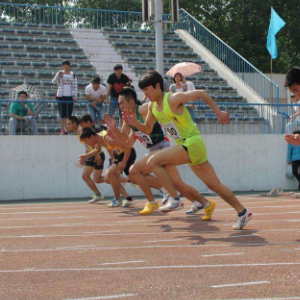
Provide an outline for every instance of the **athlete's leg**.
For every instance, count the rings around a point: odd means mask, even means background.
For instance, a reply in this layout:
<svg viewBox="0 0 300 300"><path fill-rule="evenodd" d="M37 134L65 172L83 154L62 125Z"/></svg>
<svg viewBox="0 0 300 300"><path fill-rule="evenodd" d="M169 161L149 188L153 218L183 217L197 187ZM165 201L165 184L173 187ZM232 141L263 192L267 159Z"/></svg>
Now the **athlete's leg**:
<svg viewBox="0 0 300 300"><path fill-rule="evenodd" d="M147 164L151 172L153 172L158 180L162 185L168 192L171 197L175 198L179 197L178 193L177 193L173 182L168 172L164 166L173 166L185 164L189 163L190 161L188 154L182 146L177 145L170 147L166 148L155 153L148 160Z"/></svg>
<svg viewBox="0 0 300 300"><path fill-rule="evenodd" d="M131 182L132 182L138 185L144 193L148 201L155 201L155 200L152 194L149 183L145 177L145 175L150 173L150 170L147 165L147 162L149 158L148 154L142 158L134 163L130 168L129 178Z"/></svg>
<svg viewBox="0 0 300 300"><path fill-rule="evenodd" d="M105 182L105 179L103 175L102 177L103 169L100 170L94 169L93 174L93 178L95 183L100 183L98 184Z"/></svg>
<svg viewBox="0 0 300 300"><path fill-rule="evenodd" d="M97 187L95 183L91 178L91 175L93 171L93 167L91 166L84 166L83 169L82 178L86 183L88 186L95 194L99 193L99 189Z"/></svg>
<svg viewBox="0 0 300 300"><path fill-rule="evenodd" d="M111 185L116 199L121 200L120 191L120 185L119 176L117 173L117 166L116 164L112 164L107 170L106 172L106 176L108 180Z"/></svg>
<svg viewBox="0 0 300 300"><path fill-rule="evenodd" d="M208 161L205 162L199 165L191 165L190 167L197 177L203 181L207 186L208 188L216 193L231 206L239 213L243 211L245 208L238 200L232 192L228 187L221 183L212 166Z"/></svg>
<svg viewBox="0 0 300 300"><path fill-rule="evenodd" d="M204 207L208 204L208 200L204 197L193 187L185 183L182 179L178 170L175 166L166 166L166 169L171 177L174 184L176 190L189 200L192 202L196 201L200 202Z"/></svg>

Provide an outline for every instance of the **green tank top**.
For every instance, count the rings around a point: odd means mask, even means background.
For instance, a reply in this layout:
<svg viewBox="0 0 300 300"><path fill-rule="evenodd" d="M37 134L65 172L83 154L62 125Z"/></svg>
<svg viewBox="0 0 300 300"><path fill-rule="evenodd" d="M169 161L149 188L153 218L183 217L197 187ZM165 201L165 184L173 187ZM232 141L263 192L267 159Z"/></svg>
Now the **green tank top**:
<svg viewBox="0 0 300 300"><path fill-rule="evenodd" d="M174 138L177 144L181 143L187 138L196 135L200 134L190 115L190 114L185 106L183 106L183 113L181 115L173 113L170 107L168 98L170 93L165 93L163 100L163 107L162 111L157 111L157 103L153 101L152 112L156 119L158 121L165 132L167 134Z"/></svg>
<svg viewBox="0 0 300 300"><path fill-rule="evenodd" d="M131 127L139 141L147 148L149 148L155 145L164 140L164 134L158 122L157 121L154 125L152 132L148 135L144 133L143 133L136 128L132 126ZM144 118L140 115L139 110L139 105L136 105L136 110L135 112L136 118L140 123L144 123Z"/></svg>

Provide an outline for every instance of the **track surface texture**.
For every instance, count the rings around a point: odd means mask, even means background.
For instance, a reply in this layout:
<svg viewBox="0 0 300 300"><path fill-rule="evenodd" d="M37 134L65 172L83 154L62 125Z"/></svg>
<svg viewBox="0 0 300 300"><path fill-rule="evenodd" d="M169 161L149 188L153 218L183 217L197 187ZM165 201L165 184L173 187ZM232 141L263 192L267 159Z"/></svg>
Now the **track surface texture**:
<svg viewBox="0 0 300 300"><path fill-rule="evenodd" d="M249 299L300 300L300 200L287 197L266 198L255 196L240 196L241 202L253 212L254 216L244 231L233 231L232 226L236 221L237 216L234 210L217 197L211 197L218 202L212 219L208 222L201 221L201 215L186 216L184 211L189 209L190 203L185 199L185 208L166 214L157 211L148 217L137 214L146 201L140 199L133 208L107 208L108 201L97 204L89 204L85 202L29 203L0 205L0 299L113 299L144 300Z"/></svg>

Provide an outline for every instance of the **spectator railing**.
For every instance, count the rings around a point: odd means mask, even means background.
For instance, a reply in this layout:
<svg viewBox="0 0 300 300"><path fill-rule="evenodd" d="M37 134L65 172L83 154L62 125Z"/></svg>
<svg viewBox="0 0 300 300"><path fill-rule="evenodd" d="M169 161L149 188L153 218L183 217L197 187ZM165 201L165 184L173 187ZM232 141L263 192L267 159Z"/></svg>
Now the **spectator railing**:
<svg viewBox="0 0 300 300"><path fill-rule="evenodd" d="M74 27L93 28L98 29L104 27L141 28L143 23L141 12L109 10L54 6L33 5L6 3L0 3L1 19L11 22L24 23L30 23L50 25L64 25L70 27ZM173 29L181 29L185 30L205 47L223 64L236 74L237 80L241 80L259 96L267 102L272 103L279 103L279 87L272 81L246 60L234 50L188 13L184 9L180 9L180 16L179 23L173 24ZM171 15L164 15L164 20L169 20Z"/></svg>
<svg viewBox="0 0 300 300"><path fill-rule="evenodd" d="M216 103L222 111L227 111L230 115L230 123L224 126L219 123L217 117L208 105L202 102L203 101L192 102L187 104L193 113L196 124L202 134L282 134L286 132L286 128L290 132L296 129L300 128L300 116L290 123L290 117L300 110L300 105L286 104L262 104L236 103L232 102L226 103ZM35 115L39 135L51 135L60 133L59 101L52 100L50 101L28 101L34 105ZM0 100L0 123L1 135L7 135L9 131L10 107L12 102L8 100ZM74 106L73 115L79 117L84 114L88 113L87 105L87 101L78 101ZM21 127L16 133L25 135L29 134L28 128ZM20 125L26 125L26 121L20 121ZM119 118L116 112L115 117ZM108 112L107 106L105 111Z"/></svg>
<svg viewBox="0 0 300 300"><path fill-rule="evenodd" d="M238 80L241 80L258 95L267 102L272 103L279 103L279 88L277 84L272 81L244 58L224 42L207 28L188 13L184 9L180 9L180 17L179 22L173 26L177 29L181 29L185 30L206 48L223 64L231 70L236 75Z"/></svg>
<svg viewBox="0 0 300 300"><path fill-rule="evenodd" d="M27 23L57 25L64 25L69 27L98 29L104 27L116 27L139 28L143 22L142 21L142 16L141 12L124 11L84 8L53 6L20 4L4 3L0 3L0 11L2 15L2 19L4 18L8 21Z"/></svg>

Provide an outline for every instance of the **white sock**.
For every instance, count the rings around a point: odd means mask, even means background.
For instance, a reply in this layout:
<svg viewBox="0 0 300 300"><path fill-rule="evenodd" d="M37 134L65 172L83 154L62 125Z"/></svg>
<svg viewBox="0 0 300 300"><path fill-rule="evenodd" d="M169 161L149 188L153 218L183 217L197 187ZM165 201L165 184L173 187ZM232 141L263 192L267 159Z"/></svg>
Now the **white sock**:
<svg viewBox="0 0 300 300"><path fill-rule="evenodd" d="M209 207L210 203L210 201L208 201L206 205L203 207L205 208Z"/></svg>
<svg viewBox="0 0 300 300"><path fill-rule="evenodd" d="M203 205L201 203L196 200L196 201L193 202L193 206L196 207L200 207Z"/></svg>

